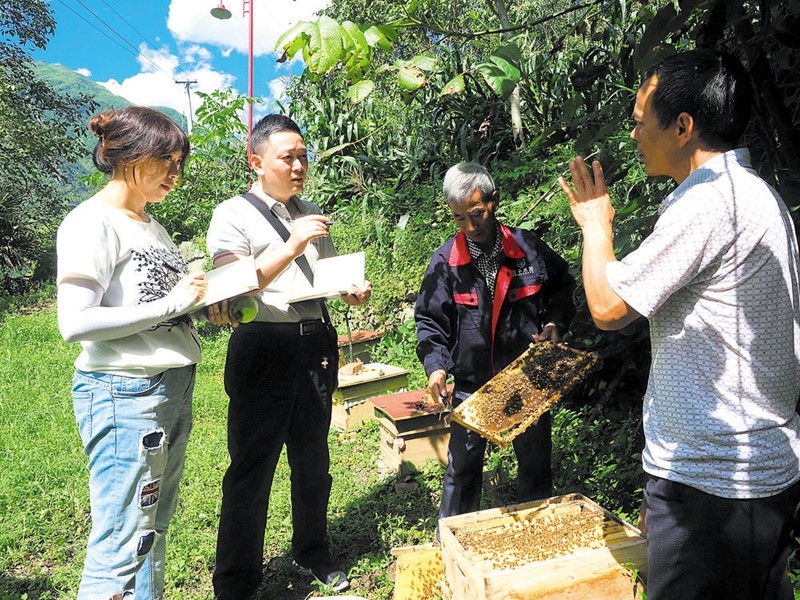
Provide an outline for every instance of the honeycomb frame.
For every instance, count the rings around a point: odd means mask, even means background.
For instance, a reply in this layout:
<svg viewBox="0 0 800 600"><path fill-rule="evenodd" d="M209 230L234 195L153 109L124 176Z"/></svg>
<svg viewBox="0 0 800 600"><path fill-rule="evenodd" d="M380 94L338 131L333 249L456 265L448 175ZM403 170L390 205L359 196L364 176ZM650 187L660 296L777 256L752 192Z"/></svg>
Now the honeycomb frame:
<svg viewBox="0 0 800 600"><path fill-rule="evenodd" d="M451 413L452 420L478 433L502 447L506 447L510 443L600 365L600 357L595 353L574 349L562 343L541 342L529 344L529 348L458 406Z"/></svg>

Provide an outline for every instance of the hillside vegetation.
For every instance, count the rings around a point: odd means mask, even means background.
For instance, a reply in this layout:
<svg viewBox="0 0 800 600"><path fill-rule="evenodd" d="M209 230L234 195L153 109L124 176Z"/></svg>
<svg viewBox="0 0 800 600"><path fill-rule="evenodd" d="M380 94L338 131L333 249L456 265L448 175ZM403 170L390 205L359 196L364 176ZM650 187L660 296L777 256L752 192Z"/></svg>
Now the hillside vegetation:
<svg viewBox="0 0 800 600"><path fill-rule="evenodd" d="M50 64L35 60L33 70L36 77L40 79L60 94L76 98L82 96L86 96L92 99L100 111L108 107L119 108L131 105L130 101L111 92L107 89L85 76L59 64ZM186 129L186 118L182 113L169 107L152 106L156 109L166 114L183 128Z"/></svg>

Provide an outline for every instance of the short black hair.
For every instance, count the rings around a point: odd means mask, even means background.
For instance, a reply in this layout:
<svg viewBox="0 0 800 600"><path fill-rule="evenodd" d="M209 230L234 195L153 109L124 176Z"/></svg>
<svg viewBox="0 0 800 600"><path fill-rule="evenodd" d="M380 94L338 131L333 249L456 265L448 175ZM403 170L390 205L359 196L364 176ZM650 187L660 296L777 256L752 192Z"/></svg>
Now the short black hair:
<svg viewBox="0 0 800 600"><path fill-rule="evenodd" d="M742 64L736 57L724 52L700 49L667 56L646 73L645 80L657 75L658 83L652 98L652 106L659 120L660 127L665 128L675 122L680 113L685 112L692 116L701 139L714 151L726 151L734 148L747 127L751 114L752 92L748 75Z"/></svg>
<svg viewBox="0 0 800 600"><path fill-rule="evenodd" d="M251 139L251 148L254 153L258 154L261 146L266 142L272 134L284 131L293 131L302 136L302 132L296 122L284 115L278 114L269 114L264 117L257 123L253 129Z"/></svg>

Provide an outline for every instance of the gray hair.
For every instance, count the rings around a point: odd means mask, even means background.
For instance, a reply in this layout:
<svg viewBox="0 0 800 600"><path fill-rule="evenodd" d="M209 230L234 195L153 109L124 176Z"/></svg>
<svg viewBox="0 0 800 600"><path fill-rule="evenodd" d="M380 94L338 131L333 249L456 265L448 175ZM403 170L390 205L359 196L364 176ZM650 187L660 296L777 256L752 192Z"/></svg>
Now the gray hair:
<svg viewBox="0 0 800 600"><path fill-rule="evenodd" d="M496 189L494 181L487 169L478 163L470 162L462 162L451 167L444 176L443 191L445 202L451 204L461 205L473 194L476 189L480 189L484 200L489 200Z"/></svg>

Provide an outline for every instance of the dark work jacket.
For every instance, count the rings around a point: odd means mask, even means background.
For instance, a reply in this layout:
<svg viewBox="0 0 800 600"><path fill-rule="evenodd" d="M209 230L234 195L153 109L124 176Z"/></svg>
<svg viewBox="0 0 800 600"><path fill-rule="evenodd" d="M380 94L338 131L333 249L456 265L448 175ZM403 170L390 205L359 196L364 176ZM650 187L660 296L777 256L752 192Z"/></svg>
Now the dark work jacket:
<svg viewBox="0 0 800 600"><path fill-rule="evenodd" d="M554 322L563 335L576 312L572 298L575 283L568 271L568 264L531 231L500 225L503 258L496 282L494 299L490 295L486 281L472 261L463 231L458 233L435 252L426 271L416 303L417 354L428 376L440 368L454 377L457 391L471 393L525 351L536 333L547 323Z"/></svg>

